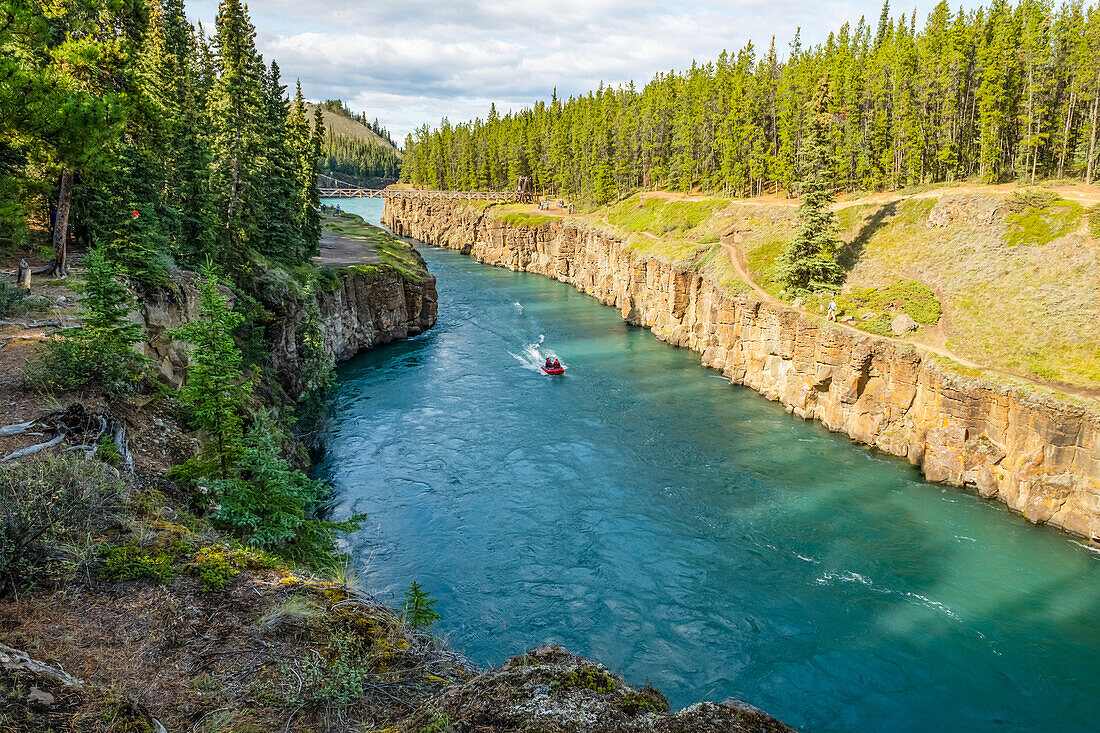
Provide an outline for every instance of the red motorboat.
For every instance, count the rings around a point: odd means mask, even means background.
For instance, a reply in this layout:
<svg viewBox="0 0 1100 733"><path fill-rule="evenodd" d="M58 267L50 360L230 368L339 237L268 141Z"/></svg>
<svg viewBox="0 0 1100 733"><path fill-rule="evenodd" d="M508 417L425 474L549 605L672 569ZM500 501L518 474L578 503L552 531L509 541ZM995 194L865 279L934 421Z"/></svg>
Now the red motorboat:
<svg viewBox="0 0 1100 733"><path fill-rule="evenodd" d="M544 372L550 375L564 375L565 369L556 358L551 359L547 358L546 362L541 367Z"/></svg>

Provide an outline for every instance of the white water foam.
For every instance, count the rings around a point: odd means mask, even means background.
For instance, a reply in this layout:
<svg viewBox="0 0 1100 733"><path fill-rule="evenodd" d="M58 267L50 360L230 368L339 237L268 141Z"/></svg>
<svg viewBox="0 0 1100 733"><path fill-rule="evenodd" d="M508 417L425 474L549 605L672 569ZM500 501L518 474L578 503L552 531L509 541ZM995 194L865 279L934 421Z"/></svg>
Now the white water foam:
<svg viewBox="0 0 1100 733"><path fill-rule="evenodd" d="M541 348L546 338L544 334L540 334L537 342L523 347L519 354L509 351L508 353L520 363L523 367L540 374L544 373L542 368L547 358L555 358L561 361L553 350ZM562 362L563 366L566 364Z"/></svg>
<svg viewBox="0 0 1100 733"><path fill-rule="evenodd" d="M938 611L957 621L961 621L960 617L948 606L942 602L936 601L918 593L906 591L899 591L876 586L871 579L858 573L850 571L846 571L842 573L835 573L827 572L814 581L819 585L828 585L838 581L848 583L859 583L871 589L871 591L879 594L905 597L918 604Z"/></svg>

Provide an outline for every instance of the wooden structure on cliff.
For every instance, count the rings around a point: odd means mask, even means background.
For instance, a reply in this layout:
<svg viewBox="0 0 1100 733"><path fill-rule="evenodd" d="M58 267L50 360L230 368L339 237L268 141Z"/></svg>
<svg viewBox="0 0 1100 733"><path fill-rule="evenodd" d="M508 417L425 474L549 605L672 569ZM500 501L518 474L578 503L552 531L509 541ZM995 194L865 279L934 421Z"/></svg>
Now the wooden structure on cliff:
<svg viewBox="0 0 1100 733"><path fill-rule="evenodd" d="M477 200L523 203L529 202L533 197L530 184L525 177L521 179L515 192L463 191L419 190L401 189L372 189L363 187L324 175L318 175L318 185L319 193L322 198L369 198L392 199Z"/></svg>

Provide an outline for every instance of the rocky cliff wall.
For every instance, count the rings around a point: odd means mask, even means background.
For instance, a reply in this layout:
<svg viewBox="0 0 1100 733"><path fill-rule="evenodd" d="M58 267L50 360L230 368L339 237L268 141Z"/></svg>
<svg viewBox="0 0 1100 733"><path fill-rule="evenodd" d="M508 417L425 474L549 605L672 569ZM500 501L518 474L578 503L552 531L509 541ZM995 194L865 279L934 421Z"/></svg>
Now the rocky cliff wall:
<svg viewBox="0 0 1100 733"><path fill-rule="evenodd" d="M974 488L985 498L997 498L1035 523L1048 523L1100 541L1100 420L1095 407L956 372L911 346L846 329L744 296L731 297L698 271L632 253L618 237L555 220L537 227L510 226L475 209L440 201L387 199L383 221L398 234L463 252L484 263L541 274L575 286L605 304L619 308L628 323L649 327L659 339L702 353L702 363L786 406L788 410L893 455L908 458L929 480Z"/></svg>
<svg viewBox="0 0 1100 733"><path fill-rule="evenodd" d="M340 272L335 287L320 288L313 296L321 322L322 348L336 362L346 361L361 352L382 344L417 335L435 324L437 311L435 278L427 274L419 281L408 280L388 269L376 268L366 271L351 268ZM147 294L143 299L140 315L147 332L147 340L143 348L162 378L177 386L182 383L187 363L187 345L171 338L170 331L197 317L199 298L194 273L185 273L176 289ZM301 392L299 332L312 309L302 300L289 299L281 303L269 304L277 316L268 327L267 337L272 343L272 366L288 395L295 399Z"/></svg>

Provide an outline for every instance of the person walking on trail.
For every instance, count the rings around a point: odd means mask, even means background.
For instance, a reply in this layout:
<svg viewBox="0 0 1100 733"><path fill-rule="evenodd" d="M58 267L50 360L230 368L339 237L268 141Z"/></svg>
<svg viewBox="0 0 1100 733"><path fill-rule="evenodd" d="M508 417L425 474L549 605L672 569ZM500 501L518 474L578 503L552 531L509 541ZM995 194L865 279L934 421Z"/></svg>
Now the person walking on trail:
<svg viewBox="0 0 1100 733"><path fill-rule="evenodd" d="M834 299L831 298L828 307L827 320L835 322L837 317L837 305Z"/></svg>

